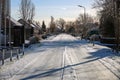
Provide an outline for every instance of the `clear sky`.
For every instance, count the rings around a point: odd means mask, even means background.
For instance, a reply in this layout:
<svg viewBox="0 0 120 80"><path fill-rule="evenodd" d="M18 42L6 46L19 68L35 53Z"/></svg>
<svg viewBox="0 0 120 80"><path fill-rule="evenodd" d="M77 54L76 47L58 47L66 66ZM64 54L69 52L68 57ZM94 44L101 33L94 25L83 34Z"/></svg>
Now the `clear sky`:
<svg viewBox="0 0 120 80"><path fill-rule="evenodd" d="M92 5L94 1L95 0L33 0L31 1L35 4L36 10L35 18L34 19L41 22L42 21L44 20L46 23L47 24L48 24L50 20L50 16L53 16L55 19L62 18L68 21L72 21L76 19L77 18L79 14L84 12L83 8L78 7L77 5L81 5L85 7L86 7L86 12L92 15L93 17L96 13L94 9L92 9ZM12 2L11 1L12 5L12 17L16 19L17 21L19 18L19 8L20 0L11 0Z"/></svg>

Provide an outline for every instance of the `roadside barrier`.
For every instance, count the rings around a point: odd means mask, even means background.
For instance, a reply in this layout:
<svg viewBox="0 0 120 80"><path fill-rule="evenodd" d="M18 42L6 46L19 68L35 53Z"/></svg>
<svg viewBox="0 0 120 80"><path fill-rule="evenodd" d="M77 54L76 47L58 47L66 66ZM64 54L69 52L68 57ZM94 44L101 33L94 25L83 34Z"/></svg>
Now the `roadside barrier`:
<svg viewBox="0 0 120 80"><path fill-rule="evenodd" d="M0 51L1 59L0 60L3 66L5 63L5 59L11 58L10 59L10 61L13 61L13 57L16 57L17 60L19 60L22 48L21 50L21 47L6 47L2 46L1 48L0 46Z"/></svg>

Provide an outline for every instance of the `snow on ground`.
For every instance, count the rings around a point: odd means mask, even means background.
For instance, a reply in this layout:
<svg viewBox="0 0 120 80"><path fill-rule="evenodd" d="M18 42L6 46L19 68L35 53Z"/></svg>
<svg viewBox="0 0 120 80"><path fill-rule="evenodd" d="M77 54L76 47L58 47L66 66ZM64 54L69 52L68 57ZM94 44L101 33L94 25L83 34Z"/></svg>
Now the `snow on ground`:
<svg viewBox="0 0 120 80"><path fill-rule="evenodd" d="M97 63L98 64L99 64L98 62L99 62L107 68L105 69L107 69L116 76L120 78L120 57L113 54L113 53L110 48L103 46L98 45L92 46L92 44L91 43L87 43L87 41L83 40L79 40L78 42L78 39L70 35L66 34L61 34L57 36L53 36L47 39L48 40L44 40L39 44L35 44L30 46L25 52L25 56L16 61L15 59L13 62L8 62L4 64L6 65L0 66L0 80L9 80L10 77L14 78L14 75L23 71L29 66L30 66L36 62L38 61L36 60L40 60L42 59L37 59L41 56L48 53L46 52L47 50L49 54L50 47L51 48L53 48L53 51L55 47L57 51L57 48L60 50L60 49L65 47L65 51L63 53L63 57L65 58L63 61L62 65L64 68L64 66L72 65L75 63L78 63L83 59L84 60L90 60L88 61L84 61L87 63L96 60L98 60ZM66 72L64 73L64 69L63 71L61 71L65 74L69 74L67 70L71 70L70 71L73 77L76 76L77 76L77 72L79 72L78 70L76 71L75 69L79 69L75 67L75 68L71 66L70 68L66 69L65 70ZM61 45L61 42L64 42L63 45ZM55 42L59 42L57 44L53 43ZM68 62L64 62L65 59ZM70 73L68 76L64 76L66 77L70 76ZM83 54L78 54L78 53L82 53ZM49 80L53 80L51 79L46 79ZM86 65L83 66L87 67ZM56 51L54 53L55 55ZM85 62L80 62L83 63ZM68 63L66 64L63 63ZM60 51L58 52L60 53ZM50 53L52 54L52 52ZM50 65L49 63L48 65ZM91 73L90 75L92 75ZM107 75L106 73L105 75ZM69 78L68 80L70 80ZM87 80L89 80L88 78ZM75 43L72 43L73 42ZM87 53L89 54L86 54ZM95 62L94 63L95 65ZM79 64L76 64L77 65Z"/></svg>
<svg viewBox="0 0 120 80"><path fill-rule="evenodd" d="M109 48L105 46L98 45L92 46L92 44L88 44L86 45L85 46L85 47L90 54L90 55L92 55L87 58L92 58L99 59L100 64L101 63L107 68L115 75L118 77L119 77L120 80L120 56L119 55L115 55L114 51L113 53L111 49L112 48Z"/></svg>
<svg viewBox="0 0 120 80"><path fill-rule="evenodd" d="M9 59L6 60L5 62L7 62L7 63L4 64L6 65L0 66L0 80L6 80L14 75L14 74L23 70L31 64L35 62L37 58L36 57L36 56L41 55L43 54L36 51L37 48L35 47L37 47L41 44L36 44L34 45L33 45L28 49L25 50L25 54L27 55L23 56L20 56L23 58L19 58L21 59L16 61L15 59L13 62L9 62L8 61ZM38 50L42 52L42 50L45 50L41 48L41 49ZM34 54L35 53L37 54Z"/></svg>
<svg viewBox="0 0 120 80"><path fill-rule="evenodd" d="M66 41L76 41L78 39L70 35L66 34L61 34L57 36L50 41L57 41L61 42Z"/></svg>

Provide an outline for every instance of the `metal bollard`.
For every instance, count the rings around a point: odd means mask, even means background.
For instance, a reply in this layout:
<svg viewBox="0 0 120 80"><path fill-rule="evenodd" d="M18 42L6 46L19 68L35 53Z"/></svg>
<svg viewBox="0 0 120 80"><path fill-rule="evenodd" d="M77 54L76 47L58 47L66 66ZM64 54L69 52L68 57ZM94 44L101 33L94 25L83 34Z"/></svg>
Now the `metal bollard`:
<svg viewBox="0 0 120 80"><path fill-rule="evenodd" d="M11 48L10 55L10 61L12 61L12 50Z"/></svg>
<svg viewBox="0 0 120 80"><path fill-rule="evenodd" d="M24 54L24 50L25 44L23 44L23 56Z"/></svg>
<svg viewBox="0 0 120 80"><path fill-rule="evenodd" d="M5 53L5 49L3 49L2 52L2 65L4 65L4 61Z"/></svg>
<svg viewBox="0 0 120 80"><path fill-rule="evenodd" d="M19 61L19 49L17 49L17 58Z"/></svg>

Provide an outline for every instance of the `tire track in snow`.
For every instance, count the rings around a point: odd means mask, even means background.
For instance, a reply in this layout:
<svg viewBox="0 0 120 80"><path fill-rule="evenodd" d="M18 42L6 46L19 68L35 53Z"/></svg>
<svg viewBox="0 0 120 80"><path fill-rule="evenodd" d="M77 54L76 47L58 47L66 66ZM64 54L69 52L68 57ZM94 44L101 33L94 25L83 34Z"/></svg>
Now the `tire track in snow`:
<svg viewBox="0 0 120 80"><path fill-rule="evenodd" d="M78 80L77 77L76 71L75 70L73 66L71 66L75 64L74 63L72 57L71 56L73 55L68 54L72 51L73 53L74 51L67 48L67 46L65 46L65 50L62 55L62 69L63 67L61 74L61 80L62 80L66 79L64 78L65 74L65 67L67 67L66 64L65 63L67 60L68 64L67 65L69 65L70 71L71 72L67 75L70 75L71 79L72 80Z"/></svg>
<svg viewBox="0 0 120 80"><path fill-rule="evenodd" d="M65 64L65 58L66 50L66 46L65 49L62 55L62 60L61 58L62 62L61 67L62 67L61 78L61 80L64 80L64 74L65 68L64 70Z"/></svg>
<svg viewBox="0 0 120 80"><path fill-rule="evenodd" d="M68 53L65 54L67 60L67 62L68 60L70 65L74 65L74 62L72 57L74 56L70 53L74 52L74 50L72 49L67 49L67 46L66 48L68 52ZM77 77L77 75L74 67L73 66L69 66L71 67L71 73L72 71L71 77L72 75L72 80L78 80Z"/></svg>

